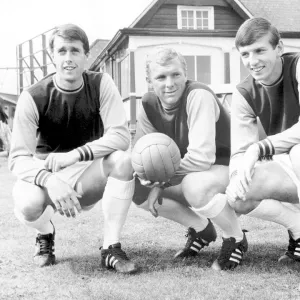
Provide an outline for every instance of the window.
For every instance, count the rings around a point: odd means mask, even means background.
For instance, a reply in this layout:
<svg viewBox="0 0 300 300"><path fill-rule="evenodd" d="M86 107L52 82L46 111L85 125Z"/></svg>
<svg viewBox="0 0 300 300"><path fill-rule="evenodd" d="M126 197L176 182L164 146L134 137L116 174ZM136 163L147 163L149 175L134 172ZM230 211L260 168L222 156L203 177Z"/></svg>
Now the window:
<svg viewBox="0 0 300 300"><path fill-rule="evenodd" d="M185 59L187 64L187 70L188 70L187 74L187 78L191 80L195 80L206 84L211 84L211 57L209 56L184 56Z"/></svg>
<svg viewBox="0 0 300 300"><path fill-rule="evenodd" d="M205 6L201 7L193 6L177 6L177 10L178 26L179 29L183 29L206 30L213 30L214 28L214 8L209 6L205 7Z"/></svg>
<svg viewBox="0 0 300 300"><path fill-rule="evenodd" d="M118 64L118 85L120 93L121 94L123 99L129 96L130 89L129 91L130 86L129 75L130 75L129 64L129 55L128 55L122 59Z"/></svg>

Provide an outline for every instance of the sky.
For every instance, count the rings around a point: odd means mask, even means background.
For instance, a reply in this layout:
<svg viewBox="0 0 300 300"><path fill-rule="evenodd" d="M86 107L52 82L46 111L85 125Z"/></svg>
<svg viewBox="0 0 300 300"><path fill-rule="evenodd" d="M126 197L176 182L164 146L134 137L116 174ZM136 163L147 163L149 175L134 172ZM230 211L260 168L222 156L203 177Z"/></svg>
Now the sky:
<svg viewBox="0 0 300 300"><path fill-rule="evenodd" d="M1 39L0 54L0 92L7 93L15 93L15 87L12 87L15 70L7 70L2 68L16 67L16 46L53 28L58 25L66 23L73 23L80 26L87 33L90 43L97 39L112 39L119 29L129 27L135 20L148 6L154 0L52 0L48 1L42 0L1 0L0 7L1 12L0 23L0 35Z"/></svg>

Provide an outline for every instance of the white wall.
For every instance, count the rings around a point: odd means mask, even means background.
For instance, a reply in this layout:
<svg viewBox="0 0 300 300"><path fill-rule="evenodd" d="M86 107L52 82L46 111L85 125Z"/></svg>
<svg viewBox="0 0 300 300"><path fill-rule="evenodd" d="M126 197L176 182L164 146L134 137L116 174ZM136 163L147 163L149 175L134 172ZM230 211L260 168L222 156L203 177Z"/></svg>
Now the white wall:
<svg viewBox="0 0 300 300"><path fill-rule="evenodd" d="M156 46L166 46L174 48L184 55L199 55L197 56L206 55L211 56L212 80L211 85L219 85L224 84L224 52L230 52L233 46L234 38L219 38L201 37L197 38L193 37L184 37L180 38L176 37L143 37L136 36L130 37L129 44L129 49L135 52L135 69L136 91L136 95L143 95L147 90L147 86L145 68L145 63L148 52L149 54Z"/></svg>

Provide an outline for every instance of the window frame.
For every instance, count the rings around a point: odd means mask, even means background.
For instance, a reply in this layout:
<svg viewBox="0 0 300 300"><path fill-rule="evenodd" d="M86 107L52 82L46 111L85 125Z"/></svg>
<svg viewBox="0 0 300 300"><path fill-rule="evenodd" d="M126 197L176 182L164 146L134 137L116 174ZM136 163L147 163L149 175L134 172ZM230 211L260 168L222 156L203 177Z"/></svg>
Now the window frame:
<svg viewBox="0 0 300 300"><path fill-rule="evenodd" d="M212 6L186 6L178 5L177 8L177 21L178 29L193 30L214 30L214 7ZM196 19L196 13L197 11L206 12L208 12L208 28L206 29L201 29L195 27L197 26ZM194 27L192 28L182 28L182 12L185 11L193 11L193 17Z"/></svg>

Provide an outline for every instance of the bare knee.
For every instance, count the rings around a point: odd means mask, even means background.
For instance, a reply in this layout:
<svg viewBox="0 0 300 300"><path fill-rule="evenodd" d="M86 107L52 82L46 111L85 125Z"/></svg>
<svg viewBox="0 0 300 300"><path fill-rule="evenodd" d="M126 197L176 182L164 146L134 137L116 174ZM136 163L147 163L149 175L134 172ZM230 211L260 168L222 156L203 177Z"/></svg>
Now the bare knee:
<svg viewBox="0 0 300 300"><path fill-rule="evenodd" d="M196 184L193 182L188 180L188 178L182 182L182 189L185 197L188 202L192 207L196 208L200 208L207 204L218 192L219 191L218 186L215 182L207 180L204 180Z"/></svg>
<svg viewBox="0 0 300 300"><path fill-rule="evenodd" d="M256 208L259 203L256 202L258 201L250 201L252 200L245 201L241 201L241 200L230 204L233 209L234 209L236 213L243 214L247 214L249 213Z"/></svg>
<svg viewBox="0 0 300 300"><path fill-rule="evenodd" d="M206 205L216 194L221 193L225 193L226 187L228 184L228 177L227 172L219 172L210 171L206 172L202 172L192 173L186 176L182 182L182 190L185 197L188 202L192 207L196 208L200 208Z"/></svg>
<svg viewBox="0 0 300 300"><path fill-rule="evenodd" d="M26 221L34 221L39 218L39 217L43 212L45 208L48 204L47 199L46 192L40 188L32 184L21 181L17 181L13 189L13 196L15 211L19 214L21 214Z"/></svg>
<svg viewBox="0 0 300 300"><path fill-rule="evenodd" d="M113 177L120 180L131 180L133 177L133 170L131 162L131 157L130 153L122 151L115 151L105 158L104 163L104 167L108 174Z"/></svg>

